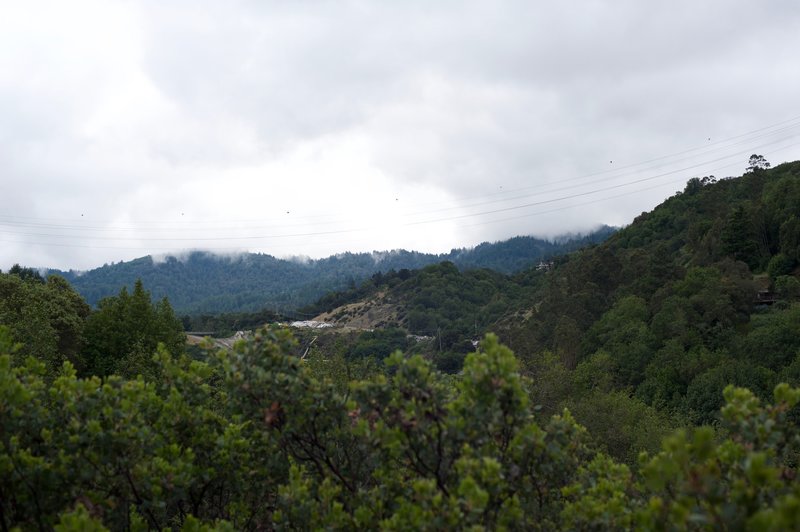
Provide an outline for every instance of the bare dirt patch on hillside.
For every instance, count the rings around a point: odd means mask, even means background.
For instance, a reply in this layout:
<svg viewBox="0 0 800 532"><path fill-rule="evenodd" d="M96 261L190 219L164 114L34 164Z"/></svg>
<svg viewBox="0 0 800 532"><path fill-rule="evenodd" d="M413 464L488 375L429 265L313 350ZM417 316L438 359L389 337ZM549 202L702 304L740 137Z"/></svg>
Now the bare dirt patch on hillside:
<svg viewBox="0 0 800 532"><path fill-rule="evenodd" d="M403 320L403 308L389 299L385 292L378 292L373 298L341 306L315 317L314 320L333 324L339 327L358 329L371 329L401 325Z"/></svg>

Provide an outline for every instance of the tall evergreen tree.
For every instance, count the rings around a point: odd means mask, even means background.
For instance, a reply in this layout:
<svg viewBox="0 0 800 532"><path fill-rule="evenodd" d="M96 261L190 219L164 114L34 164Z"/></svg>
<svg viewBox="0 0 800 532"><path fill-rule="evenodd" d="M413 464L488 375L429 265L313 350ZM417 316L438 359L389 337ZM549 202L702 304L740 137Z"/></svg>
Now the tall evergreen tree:
<svg viewBox="0 0 800 532"><path fill-rule="evenodd" d="M137 280L131 295L125 286L120 291L119 295L102 299L98 305L98 310L89 317L86 329L87 342L86 357L89 362L87 373L103 376L115 373L131 376L140 373L147 373L150 359L156 351L158 344L163 344L174 355L182 353L184 348L185 340L182 323L175 315L166 297L156 304L152 303L149 291L145 290L141 280Z"/></svg>
<svg viewBox="0 0 800 532"><path fill-rule="evenodd" d="M724 251L736 259L746 263L753 270L757 268L759 261L758 245L756 239L754 228L751 218L744 206L740 205L733 210L728 217L726 224L721 235L723 244Z"/></svg>

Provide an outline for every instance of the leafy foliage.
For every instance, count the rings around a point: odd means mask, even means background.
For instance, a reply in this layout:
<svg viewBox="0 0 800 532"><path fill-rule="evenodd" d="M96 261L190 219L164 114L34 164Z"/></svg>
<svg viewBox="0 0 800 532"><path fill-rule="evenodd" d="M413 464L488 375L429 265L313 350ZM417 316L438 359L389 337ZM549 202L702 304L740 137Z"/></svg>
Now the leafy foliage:
<svg viewBox="0 0 800 532"><path fill-rule="evenodd" d="M16 267L7 274L0 273L0 323L9 327L11 335L18 341L24 341L22 348L16 353L20 361L29 356L35 357L45 364L50 374L55 373L66 359L79 368L86 366L83 357L85 320L90 311L89 307L62 277L50 276L46 281L33 270Z"/></svg>
<svg viewBox="0 0 800 532"><path fill-rule="evenodd" d="M404 351L410 346L410 342L405 331L401 329L393 328L387 328L364 332L359 335L353 347L349 350L347 354L349 358L363 358L373 356L380 359L384 359L395 351Z"/></svg>
<svg viewBox="0 0 800 532"><path fill-rule="evenodd" d="M796 522L798 429L788 418L800 398L800 390L784 384L775 388L775 405L764 406L747 390L727 387L722 415L729 437L717 441L710 429L674 433L654 456L642 456L640 472L591 449L586 431L567 412L547 418L537 414L530 397L530 383L519 373L517 358L491 335L466 359L463 373L456 379L438 374L420 357L389 356L387 372L351 384L346 392L289 353L293 340L283 331L265 331L229 350L210 352L206 362L173 357L162 348L155 357L158 378L79 377L67 361L55 381L47 383L45 366L31 357L22 365L13 362L7 330L0 330L0 515L3 527L79 530L183 528L187 530L328 529L445 529L682 528L781 528Z"/></svg>
<svg viewBox="0 0 800 532"><path fill-rule="evenodd" d="M100 301L97 311L90 315L86 324L86 346L87 374L103 376L115 373L126 376L134 376L139 373L148 373L153 370L150 366L150 358L160 342L169 351L178 355L183 352L186 339L181 321L176 318L169 301L165 298L153 305L149 292L145 290L141 281L137 280L132 294L128 294L127 289L123 287L118 296L106 298Z"/></svg>
<svg viewBox="0 0 800 532"><path fill-rule="evenodd" d="M267 309L255 312L240 312L216 314L185 315L180 317L185 331L205 332L214 333L208 336L228 337L241 330L255 330L267 324L276 322L287 321L286 317Z"/></svg>

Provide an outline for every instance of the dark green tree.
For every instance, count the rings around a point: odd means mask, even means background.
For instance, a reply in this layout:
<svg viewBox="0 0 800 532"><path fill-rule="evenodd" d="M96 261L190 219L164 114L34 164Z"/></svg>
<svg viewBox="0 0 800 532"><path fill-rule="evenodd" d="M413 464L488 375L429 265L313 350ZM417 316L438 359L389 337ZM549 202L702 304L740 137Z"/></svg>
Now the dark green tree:
<svg viewBox="0 0 800 532"><path fill-rule="evenodd" d="M795 263L800 259L800 218L793 215L781 225L779 235L781 252Z"/></svg>
<svg viewBox="0 0 800 532"><path fill-rule="evenodd" d="M763 155L754 154L749 157L748 164L746 172L750 173L754 173L762 171L770 168L770 164Z"/></svg>
<svg viewBox="0 0 800 532"><path fill-rule="evenodd" d="M175 315L166 297L156 304L152 303L150 294L138 279L131 295L124 286L116 297L103 298L98 305L98 310L92 313L87 320L86 333L87 345L86 349L87 369L88 374L104 376L114 373L130 376L141 373L146 375L150 373L151 359L159 343L163 344L168 351L177 355L183 353L185 346L185 336L182 323Z"/></svg>
<svg viewBox="0 0 800 532"><path fill-rule="evenodd" d="M8 326L14 339L23 345L17 353L17 357L33 356L44 362L52 375L67 360L80 369L85 365L81 355L84 345L84 322L90 310L88 306L63 278L52 275L45 281L37 275L29 275L21 274L0 274L0 323Z"/></svg>
<svg viewBox="0 0 800 532"><path fill-rule="evenodd" d="M28 267L23 267L18 264L14 264L9 270L8 273L19 277L24 280L31 280L43 283L45 282L45 280L38 271L32 268Z"/></svg>
<svg viewBox="0 0 800 532"><path fill-rule="evenodd" d="M609 353L616 366L623 383L636 385L642 380L645 368L655 353L655 338L648 326L649 314L645 300L636 296L630 296L620 300L594 324L586 335L587 351L592 352L599 349Z"/></svg>
<svg viewBox="0 0 800 532"><path fill-rule="evenodd" d="M722 232L721 236L724 252L730 255L735 259L744 262L749 266L751 270L756 270L760 262L759 249L756 237L756 232L754 222L752 218L744 206L740 205L733 210L728 217Z"/></svg>

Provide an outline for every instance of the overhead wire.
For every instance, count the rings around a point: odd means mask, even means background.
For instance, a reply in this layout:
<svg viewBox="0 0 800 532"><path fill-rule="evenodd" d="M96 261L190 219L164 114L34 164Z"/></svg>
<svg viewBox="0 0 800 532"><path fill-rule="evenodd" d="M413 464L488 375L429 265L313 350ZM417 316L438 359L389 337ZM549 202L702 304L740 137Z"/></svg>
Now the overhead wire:
<svg viewBox="0 0 800 532"><path fill-rule="evenodd" d="M267 219L201 221L193 220L147 221L136 221L135 224L173 224L190 225L191 227L174 227L165 226L150 228L139 225L119 227L112 226L113 221L93 221L104 226L80 224L75 226L77 219L45 219L35 217L0 215L0 223L19 225L37 223L44 227L68 228L77 230L94 229L101 231L163 231L168 230L191 231L202 229L214 230L223 229L225 225L235 225L229 229L241 229L242 224L285 220L285 216ZM800 115L707 144L656 157L639 162L569 178L559 179L559 183L582 180L592 177L617 173L624 170L694 152L712 152L726 149L795 128L800 127ZM516 194L523 191L535 189L541 193L547 192L548 185L537 184L493 193L485 193L476 198L483 199L490 197L515 195L495 202L512 201L519 198ZM402 213L406 216L415 216L466 208L473 206L491 203L491 200L470 205L461 205L418 212ZM315 220L334 217L339 213L326 214L302 217L298 220ZM284 224L279 227L302 227L315 222ZM611 176L606 180L612 180L635 172L626 172L616 176ZM46 222L72 221L70 226L56 223L50 224ZM249 229L275 229L274 224L267 227L252 227ZM738 140L735 144L723 145L733 140ZM456 201L464 201L470 198L455 198ZM551 191L567 189L563 187ZM755 137L745 138L758 133ZM778 129L773 129L779 126L785 126ZM33 220L26 223L22 220Z"/></svg>
<svg viewBox="0 0 800 532"><path fill-rule="evenodd" d="M592 194L655 179L705 166L712 163L739 156L752 150L758 150L798 136L794 134L780 139L721 157L648 177L567 196L486 211L469 213L443 218L410 222L403 225L418 225L465 218L473 216L479 216L551 203ZM249 240L338 234L366 230L361 228L321 231L310 231L286 234L251 235L245 236L191 237L124 237L118 236L110 237L85 234L80 236L98 240L197 241L240 240ZM111 230L94 226L84 226L49 224L38 224L0 221L0 225L16 227L49 228L67 230L94 231ZM584 185L569 185L527 195L517 196L515 200L579 188ZM473 207L493 204L504 201L512 201L508 200L494 200L427 212L431 213L468 209ZM17 231L0 230L0 233L17 234L24 236L42 236L71 238L77 235L42 233L28 233ZM275 227L265 227L261 228L243 228L248 230L265 229L275 229ZM203 229L195 227L189 230L196 231ZM293 226L279 226L284 228ZM220 227L213 230L222 230Z"/></svg>
<svg viewBox="0 0 800 532"><path fill-rule="evenodd" d="M709 161L675 170L610 186L565 196L497 209L448 217L409 223L404 225L416 225L456 220L465 218L515 210L562 201L569 199L590 195L608 190L616 189L634 184L648 181L675 174L706 165L712 162L716 162L730 158L740 154L733 154ZM782 148L786 148L799 144L797 143ZM766 145L758 147L759 148L766 146Z"/></svg>
<svg viewBox="0 0 800 532"><path fill-rule="evenodd" d="M586 186L586 184L573 184L554 188L540 187L538 186L526 187L526 190L533 188L537 189L536 193L519 196L512 198L507 198L480 202L441 209L434 211L428 211L427 214L435 212L443 212L499 203L521 199L522 198L540 196L544 194L574 189ZM668 173L668 174L681 172L696 168L698 168L717 161L740 156L749 152L754 149L760 149L798 136L799 132L795 134L785 137L773 142L754 147L718 158L675 170ZM641 172L630 172L595 182L600 182L613 181L623 176L636 174ZM663 165L642 170L643 171L663 168ZM572 179L565 179L560 182L572 181ZM798 123L795 127L800 127Z"/></svg>
<svg viewBox="0 0 800 532"><path fill-rule="evenodd" d="M800 115L787 121L780 122L775 125L781 125L791 121L793 124L749 139L741 140L735 143L721 146L708 150L709 146L716 145L740 138L746 134L735 136L703 146L696 147L669 155L653 158L648 160L604 170L558 180L559 183L570 182L618 172L642 166L649 163L700 150L705 150L710 153L744 144L779 133L800 127ZM477 199L510 194L535 189L539 190L548 185L537 184L524 187L509 189L499 192L490 193L481 195ZM663 167L663 164L630 172L624 172L607 180L630 174ZM683 160L690 160L696 156L678 159L670 164ZM768 128L760 128L750 133L763 131ZM474 198L459 198L460 201L468 201Z"/></svg>
<svg viewBox="0 0 800 532"><path fill-rule="evenodd" d="M0 214L0 225L13 229L32 228L83 231L85 234L71 234L0 230L4 234L14 236L56 239L68 238L89 241L181 242L254 241L349 234L370 231L369 227L354 227L316 231L247 235L236 235L193 237L157 236L129 237L93 235L85 231L107 231L124 229L98 226L75 225L74 220L69 224L45 223L44 219L32 217L14 217ZM747 149L658 174L558 197L477 212L469 212L458 215L400 223L402 227L430 224L479 217L542 206L584 197L649 181L703 167L753 151L757 151L794 138L798 132L782 138L755 146L750 145ZM703 152L704 155L765 138L800 127L799 116L778 123L715 142L721 144L757 133L757 136ZM670 184L666 183L604 198L599 198L574 205L566 205L554 209L497 220L482 220L468 227L494 223L550 213L636 194ZM450 208L428 211L420 214L432 214L456 209L461 210L503 202L507 202L579 188L587 184L576 184L500 200L492 200ZM561 182L577 180L592 176L603 175L684 154L690 152L699 152L707 147L698 147L611 170L561 180ZM99 249L144 249L139 247L105 246L58 242L35 242L0 239L0 241L26 243L37 245ZM590 184L617 180L625 175L641 174L642 170L617 175ZM142 228L130 227L123 230L139 231L144 230L165 233L165 228ZM770 150L776 152L798 145L795 143ZM203 248L206 249L241 249L243 246ZM159 247L147 246L146 249L171 250L175 247ZM213 227L207 230L221 231L234 228ZM262 229L288 228L293 226L269 226ZM180 229L197 231L203 228L193 227ZM257 229L252 227L240 228L250 231ZM534 187L524 187L516 191L529 189ZM305 226L295 223L294 227ZM19 220L34 220L25 222Z"/></svg>
<svg viewBox="0 0 800 532"><path fill-rule="evenodd" d="M685 178L676 179L671 181L614 195L559 207L547 210L526 214L479 222L478 223L465 225L462 227L474 227L487 225L522 219L549 214L575 208L635 195L644 192L668 186L673 186L687 182ZM739 166L738 162L719 167L715 167L713 171L718 171L725 168Z"/></svg>

